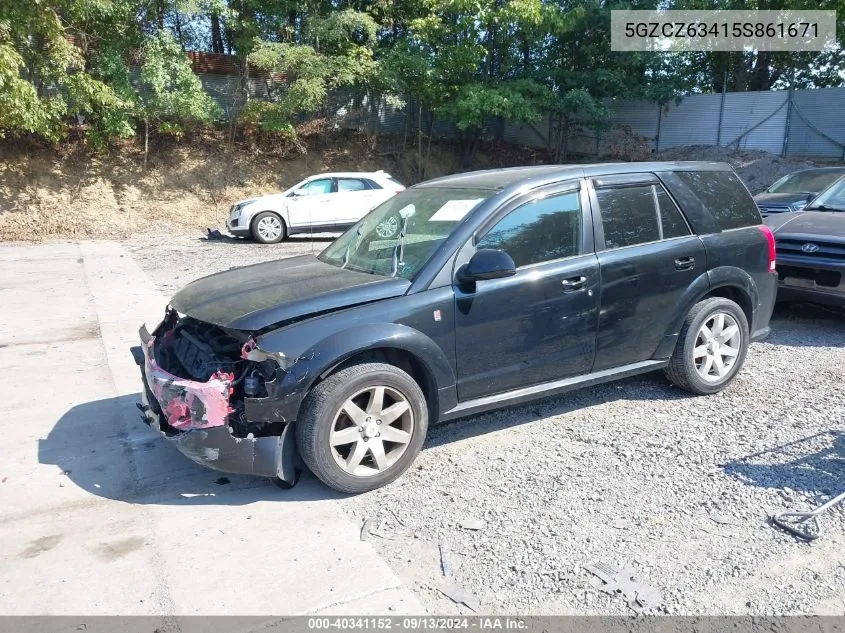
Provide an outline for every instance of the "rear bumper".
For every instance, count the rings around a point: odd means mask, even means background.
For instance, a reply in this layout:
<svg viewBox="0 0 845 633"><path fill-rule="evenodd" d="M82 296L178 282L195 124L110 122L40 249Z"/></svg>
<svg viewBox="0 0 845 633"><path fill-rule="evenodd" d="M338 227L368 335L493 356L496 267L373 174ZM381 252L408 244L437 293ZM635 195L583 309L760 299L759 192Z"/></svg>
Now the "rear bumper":
<svg viewBox="0 0 845 633"><path fill-rule="evenodd" d="M756 309L753 311L752 320L749 324L751 341L759 341L767 337L770 332L770 322L777 296L777 275L773 273L766 273L765 279L759 280L757 284L758 302Z"/></svg>
<svg viewBox="0 0 845 633"><path fill-rule="evenodd" d="M210 384L184 380L168 382L166 392L161 391L162 376L157 373L155 363L150 360L152 337L143 325L139 333L142 345L131 349L136 362L141 369L143 388L141 392L141 401L138 405L144 422L157 431L184 455L198 464L222 472L272 477L277 477L291 484L297 480L297 459L294 436L294 424L287 424L280 435L252 438L240 438L233 435L229 424L213 425L197 428L198 421L194 413L204 407L205 401L198 401L199 388ZM188 423L177 415L186 408L190 410L192 417ZM162 393L166 393L166 397L160 399Z"/></svg>

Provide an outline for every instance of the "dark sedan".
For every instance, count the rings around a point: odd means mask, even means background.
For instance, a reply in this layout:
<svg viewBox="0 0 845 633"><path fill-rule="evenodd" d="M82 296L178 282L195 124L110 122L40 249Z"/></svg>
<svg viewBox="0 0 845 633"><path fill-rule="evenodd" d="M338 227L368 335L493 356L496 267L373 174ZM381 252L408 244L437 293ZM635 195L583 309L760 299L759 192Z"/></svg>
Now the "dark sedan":
<svg viewBox="0 0 845 633"><path fill-rule="evenodd" d="M800 213L785 213L765 218L765 223L773 230L776 239L777 269L779 280L778 301L805 301L836 306L845 307L845 179L840 179L836 184L825 191Z"/></svg>
<svg viewBox="0 0 845 633"><path fill-rule="evenodd" d="M829 187L845 179L845 167L826 167L803 170L792 173L779 179L764 192L753 197L764 217L769 214L797 211L804 209L813 199Z"/></svg>

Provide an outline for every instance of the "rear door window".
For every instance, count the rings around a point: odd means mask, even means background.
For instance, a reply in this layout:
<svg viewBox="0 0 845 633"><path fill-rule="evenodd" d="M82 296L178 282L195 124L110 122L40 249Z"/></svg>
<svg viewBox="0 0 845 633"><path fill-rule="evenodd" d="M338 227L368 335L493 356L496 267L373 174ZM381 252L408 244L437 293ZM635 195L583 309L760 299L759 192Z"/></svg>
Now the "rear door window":
<svg viewBox="0 0 845 633"><path fill-rule="evenodd" d="M761 224L762 220L756 204L747 189L737 175L728 171L675 171L678 178L691 189L714 218L720 229L725 230Z"/></svg>
<svg viewBox="0 0 845 633"><path fill-rule="evenodd" d="M476 244L477 249L499 249L509 253L517 267L569 257L580 253L581 235L581 219L580 196L578 190L534 200L514 209L489 230Z"/></svg>
<svg viewBox="0 0 845 633"><path fill-rule="evenodd" d="M339 178L338 181L338 191L341 192L363 191L368 189L367 184L361 179Z"/></svg>
<svg viewBox="0 0 845 633"><path fill-rule="evenodd" d="M689 235L691 234L690 229L677 206L665 190L660 186L655 186L662 231L662 238L667 239Z"/></svg>
<svg viewBox="0 0 845 633"><path fill-rule="evenodd" d="M601 214L605 249L618 248L660 240L660 230L652 185L644 184L633 186L600 188L596 192Z"/></svg>
<svg viewBox="0 0 845 633"><path fill-rule="evenodd" d="M612 249L686 236L691 234L689 227L677 206L660 184L642 184L640 185L598 188L596 192L601 215L605 249Z"/></svg>

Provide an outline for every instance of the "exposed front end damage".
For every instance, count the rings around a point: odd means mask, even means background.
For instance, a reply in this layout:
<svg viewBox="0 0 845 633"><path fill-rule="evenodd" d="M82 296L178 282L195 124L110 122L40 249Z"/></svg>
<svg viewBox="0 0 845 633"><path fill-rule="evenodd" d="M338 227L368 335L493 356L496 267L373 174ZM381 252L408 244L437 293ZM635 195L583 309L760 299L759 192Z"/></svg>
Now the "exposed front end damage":
<svg viewBox="0 0 845 633"><path fill-rule="evenodd" d="M249 416L249 402L261 402L267 395L265 385L285 377L284 356L262 353L248 333L225 329L185 317L181 318L172 310L168 310L162 323L150 334L145 327L140 328L141 347L131 350L141 369L144 386L140 407L144 421L173 443L183 454L201 465L225 472L251 474L281 479L291 485L296 481L296 455L292 424L280 417L252 420Z"/></svg>

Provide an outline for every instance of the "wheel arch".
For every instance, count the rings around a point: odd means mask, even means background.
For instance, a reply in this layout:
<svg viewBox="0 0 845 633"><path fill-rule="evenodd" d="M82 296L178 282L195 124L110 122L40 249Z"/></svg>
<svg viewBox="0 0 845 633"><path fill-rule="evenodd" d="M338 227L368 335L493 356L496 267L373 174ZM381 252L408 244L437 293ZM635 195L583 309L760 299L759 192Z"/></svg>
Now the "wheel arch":
<svg viewBox="0 0 845 633"><path fill-rule="evenodd" d="M398 367L409 373L420 385L430 409L430 420L436 420L439 413L455 405L455 374L451 363L442 349L429 337L416 329L398 323L369 323L338 330L308 346L290 367L282 382L274 387L274 407L286 420L294 420L298 417L302 402L315 385L342 367L358 361L375 359ZM286 348L280 340L270 347Z"/></svg>
<svg viewBox="0 0 845 633"><path fill-rule="evenodd" d="M425 361L409 350L397 347L379 346L350 353L319 374L309 387L309 391L317 384L331 375L351 365L366 362L379 362L391 365L408 373L420 387L426 400L429 411L429 420L437 420L439 405L437 383L431 370Z"/></svg>
<svg viewBox="0 0 845 633"><path fill-rule="evenodd" d="M743 289L736 285L727 284L714 288L700 299L701 300L712 297L719 297L728 299L739 305L746 317L750 329L753 317L753 306L751 296Z"/></svg>
<svg viewBox="0 0 845 633"><path fill-rule="evenodd" d="M677 303L670 319L662 341L652 358L668 358L674 350L680 330L687 316L694 305L708 297L723 297L733 301L739 305L746 317L750 328L758 301L758 295L756 285L752 277L744 270L734 267L720 267L701 274L689 286Z"/></svg>

